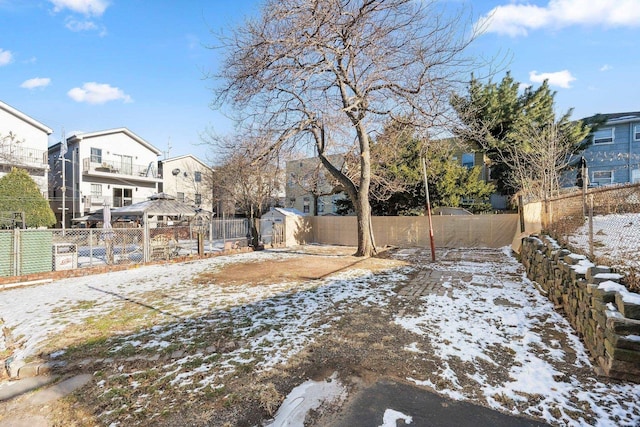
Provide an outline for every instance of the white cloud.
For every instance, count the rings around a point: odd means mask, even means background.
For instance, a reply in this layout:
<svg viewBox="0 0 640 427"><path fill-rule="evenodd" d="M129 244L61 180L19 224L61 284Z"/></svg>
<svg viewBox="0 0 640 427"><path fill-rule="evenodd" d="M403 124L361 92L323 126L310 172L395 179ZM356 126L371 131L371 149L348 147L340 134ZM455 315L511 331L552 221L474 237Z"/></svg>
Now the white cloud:
<svg viewBox="0 0 640 427"><path fill-rule="evenodd" d="M476 22L476 27L486 32L492 32L512 36L526 36L528 31L544 28L552 28L556 29L576 25L611 27L640 27L640 1L636 0L550 0L546 6L539 6L527 4L510 4L496 7Z"/></svg>
<svg viewBox="0 0 640 427"><path fill-rule="evenodd" d="M19 86L23 88L30 89L43 88L47 86L51 83L51 79L49 78L43 78L37 77L35 78L29 79L23 82L23 83Z"/></svg>
<svg viewBox="0 0 640 427"><path fill-rule="evenodd" d="M90 21L79 21L72 18L68 18L65 25L67 29L76 32L93 30L97 30L98 28L94 22Z"/></svg>
<svg viewBox="0 0 640 427"><path fill-rule="evenodd" d="M522 82L520 83L519 84L518 89L521 93L522 92L531 87L532 85L527 83Z"/></svg>
<svg viewBox="0 0 640 427"><path fill-rule="evenodd" d="M7 51L2 49L0 49L0 66L8 65L9 63L13 62L13 55L11 51Z"/></svg>
<svg viewBox="0 0 640 427"><path fill-rule="evenodd" d="M545 80L547 80L550 86L557 86L563 88L571 88L571 83L577 79L567 70L562 70L562 71L546 73L537 73L537 71L530 71L529 76L531 81L537 83L541 83Z"/></svg>
<svg viewBox="0 0 640 427"><path fill-rule="evenodd" d="M605 72L610 70L614 68L608 64L606 64L602 66L599 70L600 71Z"/></svg>
<svg viewBox="0 0 640 427"><path fill-rule="evenodd" d="M67 93L69 97L78 102L85 102L91 104L103 104L112 101L121 100L126 103L133 102L132 98L117 87L113 87L108 84L104 84L93 82L88 82L83 84L82 88L77 87L72 89Z"/></svg>
<svg viewBox="0 0 640 427"><path fill-rule="evenodd" d="M73 12L82 14L86 16L101 16L105 11L109 5L109 0L49 0L54 6L54 12L59 12L63 10L68 9Z"/></svg>

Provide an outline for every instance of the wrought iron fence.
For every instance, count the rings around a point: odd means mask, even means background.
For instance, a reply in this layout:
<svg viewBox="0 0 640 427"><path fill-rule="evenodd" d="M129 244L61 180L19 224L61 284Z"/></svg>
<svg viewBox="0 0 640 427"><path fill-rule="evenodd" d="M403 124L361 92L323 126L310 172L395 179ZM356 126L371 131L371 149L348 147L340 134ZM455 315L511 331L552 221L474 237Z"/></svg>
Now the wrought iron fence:
<svg viewBox="0 0 640 427"><path fill-rule="evenodd" d="M226 243L233 240L233 246L246 246L247 236L251 236L247 219L201 222L180 226L164 226L146 230L142 227L130 228L117 228L40 229L42 230L22 229L0 230L0 276L20 276L35 273L83 268L105 265L133 264L222 251L227 247Z"/></svg>

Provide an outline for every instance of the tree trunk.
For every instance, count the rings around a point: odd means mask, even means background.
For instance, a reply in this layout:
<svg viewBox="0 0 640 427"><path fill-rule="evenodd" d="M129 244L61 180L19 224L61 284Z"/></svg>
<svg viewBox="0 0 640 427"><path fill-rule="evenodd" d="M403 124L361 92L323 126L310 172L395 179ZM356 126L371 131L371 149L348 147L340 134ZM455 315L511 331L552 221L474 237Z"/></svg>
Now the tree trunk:
<svg viewBox="0 0 640 427"><path fill-rule="evenodd" d="M376 250L373 240L373 236L371 218L371 210L368 198L365 194L364 198L360 191L358 197L354 204L357 203L358 207L356 208L357 226L358 249L354 255L357 256L364 256L366 257L376 255Z"/></svg>
<svg viewBox="0 0 640 427"><path fill-rule="evenodd" d="M361 168L360 175L360 184L357 193L357 200L352 200L356 209L358 236L358 248L355 256L371 256L377 254L373 237L373 232L371 220L371 209L369 199L369 195L371 176L370 147L370 143L367 132L360 119L356 124L356 129L360 146L360 164Z"/></svg>

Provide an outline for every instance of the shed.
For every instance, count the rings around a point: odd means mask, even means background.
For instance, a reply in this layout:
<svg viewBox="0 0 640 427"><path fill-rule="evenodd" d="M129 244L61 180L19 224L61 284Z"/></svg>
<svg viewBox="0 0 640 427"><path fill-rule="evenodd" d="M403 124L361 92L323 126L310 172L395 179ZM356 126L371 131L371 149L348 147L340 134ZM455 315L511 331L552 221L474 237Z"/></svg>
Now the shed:
<svg viewBox="0 0 640 427"><path fill-rule="evenodd" d="M292 246L300 243L296 237L303 228L305 223L304 218L304 214L298 210L293 208L280 208L272 208L261 217L260 224L260 232L263 242L267 244L277 244L281 243L287 246Z"/></svg>

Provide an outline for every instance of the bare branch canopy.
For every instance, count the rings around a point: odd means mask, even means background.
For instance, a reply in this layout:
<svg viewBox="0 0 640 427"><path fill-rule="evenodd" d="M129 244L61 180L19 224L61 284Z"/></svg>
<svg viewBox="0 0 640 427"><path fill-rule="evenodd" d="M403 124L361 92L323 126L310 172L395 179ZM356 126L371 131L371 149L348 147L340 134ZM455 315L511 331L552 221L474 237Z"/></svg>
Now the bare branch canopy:
<svg viewBox="0 0 640 427"><path fill-rule="evenodd" d="M311 144L322 163L345 190L353 202L358 220L358 255L370 255L376 251L370 221L369 193L371 177L370 158L370 137L383 129L384 123L395 118L409 119L426 129L443 124L447 115L450 92L470 71L471 61L462 55L474 37L463 13L446 9L445 3L433 1L393 0L266 0L259 16L250 20L219 41L227 54L217 76L224 82L215 93L215 106L232 105L240 115L242 125L253 132L269 131L275 137L263 148L266 153L294 144ZM359 174L353 177L334 167L326 158L328 154L353 152L359 159Z"/></svg>

